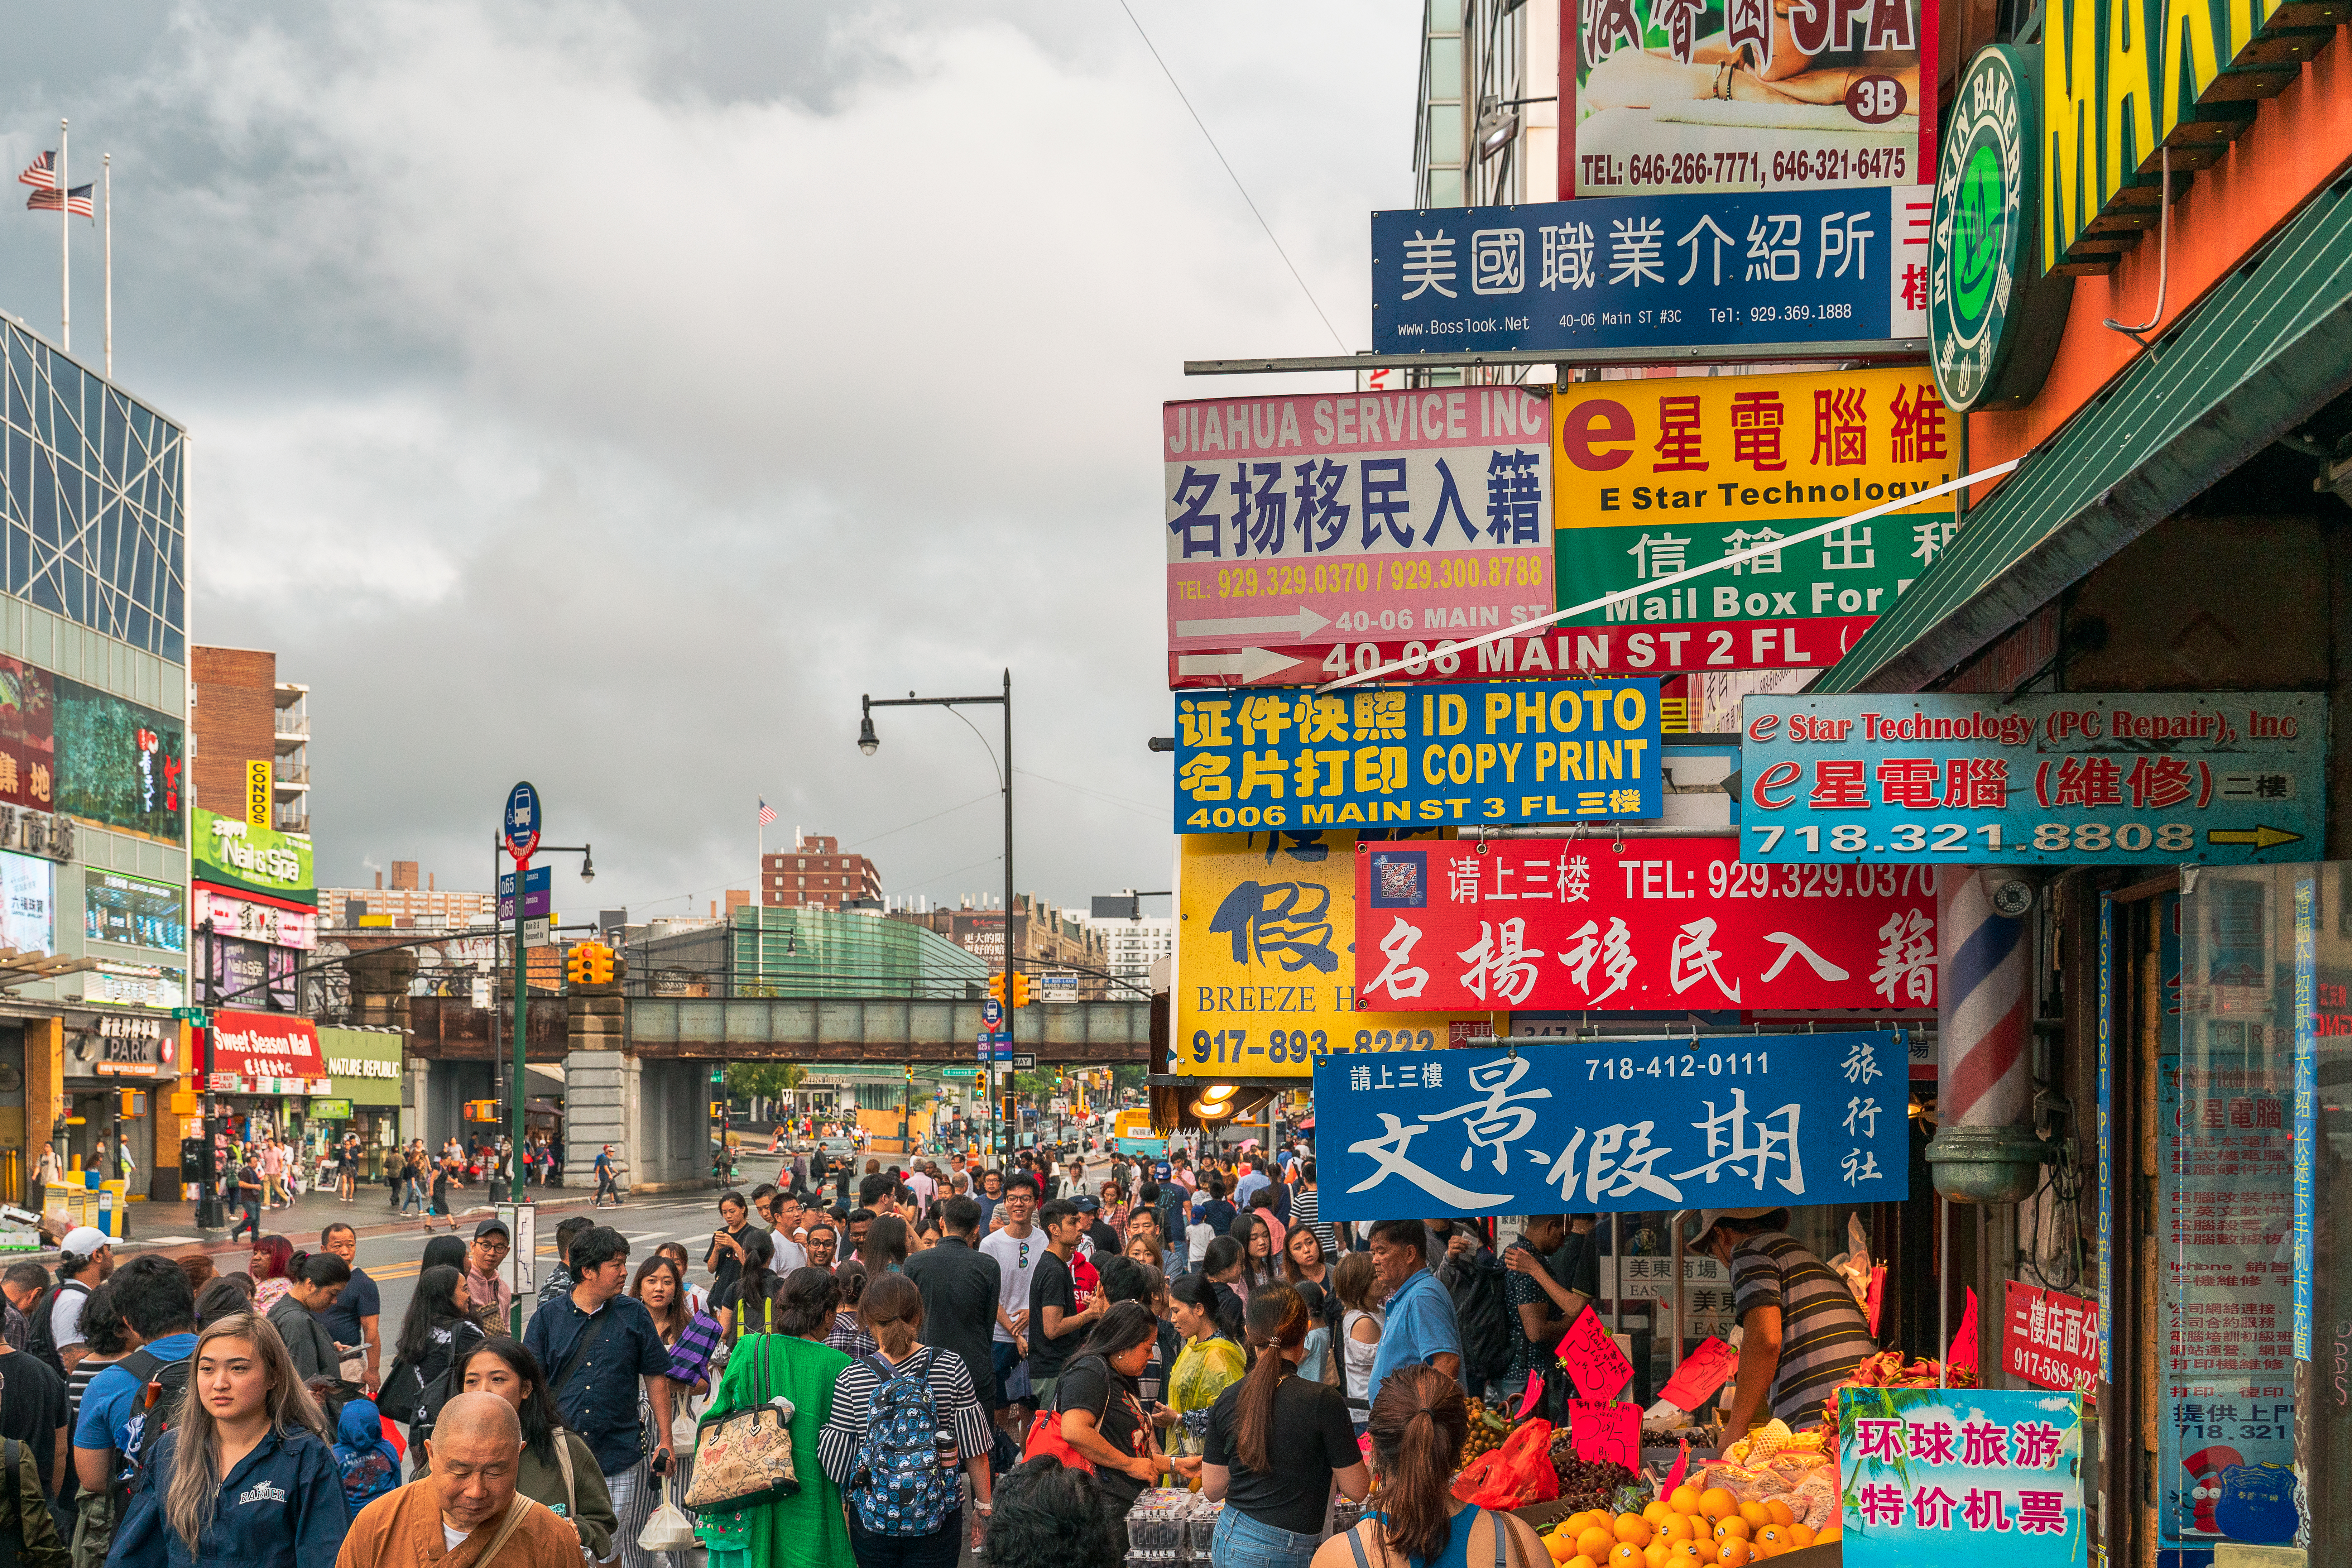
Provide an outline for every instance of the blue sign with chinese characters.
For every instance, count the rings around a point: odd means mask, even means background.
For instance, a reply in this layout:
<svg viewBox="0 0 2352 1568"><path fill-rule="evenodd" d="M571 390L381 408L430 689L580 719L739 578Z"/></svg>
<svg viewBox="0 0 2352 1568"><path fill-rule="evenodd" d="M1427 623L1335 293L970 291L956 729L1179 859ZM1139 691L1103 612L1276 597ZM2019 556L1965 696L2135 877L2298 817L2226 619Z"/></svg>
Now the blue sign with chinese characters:
<svg viewBox="0 0 2352 1568"><path fill-rule="evenodd" d="M1422 1213L1483 1215L1877 1203L1908 1196L1906 1047L1892 1031L1573 1043L1317 1058L1314 1068L1323 1217L1363 1221Z"/></svg>
<svg viewBox="0 0 2352 1568"><path fill-rule="evenodd" d="M1924 185L1879 189L1614 197L1510 206L1374 212L1372 218L1374 351L1390 353L1626 349L1645 353L1666 347L1925 338L1931 189Z"/></svg>
<svg viewBox="0 0 2352 1568"><path fill-rule="evenodd" d="M1176 698L1176 831L1180 834L1228 833L1237 829L1360 827L1645 818L1663 814L1660 682L1654 678L1547 685L1528 683L1362 689L1334 695L1295 689L1252 692L1179 693Z"/></svg>
<svg viewBox="0 0 2352 1568"><path fill-rule="evenodd" d="M1992 694L1743 698L1745 760L1742 859L1751 863L1824 862L2114 864L2290 862L2312 858L2324 825L2327 718L2324 694L2252 693L2057 693L2004 700Z"/></svg>

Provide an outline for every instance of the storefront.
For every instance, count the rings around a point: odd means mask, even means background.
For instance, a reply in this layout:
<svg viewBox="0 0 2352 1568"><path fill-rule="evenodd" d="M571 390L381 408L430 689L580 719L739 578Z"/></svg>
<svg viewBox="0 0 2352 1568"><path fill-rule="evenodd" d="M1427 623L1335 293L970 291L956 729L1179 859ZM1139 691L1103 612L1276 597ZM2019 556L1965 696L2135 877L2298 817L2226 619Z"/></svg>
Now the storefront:
<svg viewBox="0 0 2352 1568"><path fill-rule="evenodd" d="M209 1056L205 1064L205 1087L226 1121L222 1131L230 1142L246 1142L264 1133L289 1141L300 1141L310 1121L310 1098L336 1096L321 1051L319 1027L308 1018L230 1010L213 1015L207 1033Z"/></svg>
<svg viewBox="0 0 2352 1568"><path fill-rule="evenodd" d="M404 1079L402 1058L404 1037L400 1031L321 1026L317 1033L330 1083L326 1097L311 1100L309 1121L317 1137L339 1144L346 1132L355 1133L362 1142L361 1181L380 1180L386 1153L397 1147Z"/></svg>
<svg viewBox="0 0 2352 1568"><path fill-rule="evenodd" d="M194 926L201 939L195 977L200 1005L290 1013L299 1006L298 973L316 942L317 921L310 846L306 839L201 810L195 811Z"/></svg>
<svg viewBox="0 0 2352 1568"><path fill-rule="evenodd" d="M129 1194L142 1200L152 1194L160 1173L176 1179L176 1166L159 1173L155 1158L155 1129L180 1075L180 1025L169 1015L131 1009L86 1012L75 1008L66 1016L63 1087L67 1108L66 1137L58 1151L69 1169L100 1170L99 1145L127 1153L132 1170L126 1173ZM165 1152L175 1162L177 1153L167 1143Z"/></svg>

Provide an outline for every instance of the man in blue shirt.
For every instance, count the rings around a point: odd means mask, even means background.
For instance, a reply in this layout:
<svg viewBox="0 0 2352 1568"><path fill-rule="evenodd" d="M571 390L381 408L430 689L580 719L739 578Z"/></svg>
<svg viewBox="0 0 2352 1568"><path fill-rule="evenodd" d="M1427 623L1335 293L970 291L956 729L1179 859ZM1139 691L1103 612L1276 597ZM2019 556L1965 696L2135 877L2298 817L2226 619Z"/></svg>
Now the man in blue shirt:
<svg viewBox="0 0 2352 1568"><path fill-rule="evenodd" d="M1445 1288L1426 1267L1427 1230L1419 1218L1377 1221L1370 1229L1370 1252L1379 1286L1386 1294L1381 1338L1368 1380L1368 1397L1374 1402L1390 1373L1424 1363L1459 1380L1462 1373L1461 1337L1453 1301Z"/></svg>
<svg viewBox="0 0 2352 1568"><path fill-rule="evenodd" d="M1225 1199L1223 1181L1221 1176L1212 1175L1192 1212L1194 1221L1211 1226L1213 1237L1227 1235L1237 1214L1236 1206Z"/></svg>
<svg viewBox="0 0 2352 1568"><path fill-rule="evenodd" d="M110 1280L117 1310L143 1342L141 1350L103 1369L90 1381L83 1395L72 1440L77 1477L85 1491L102 1494L137 1460L146 1414L141 1395L156 1367L185 1361L193 1352L197 1337L193 1292L185 1274L173 1258L152 1256L135 1258L117 1271Z"/></svg>
<svg viewBox="0 0 2352 1568"><path fill-rule="evenodd" d="M1232 1195L1234 1204L1241 1210L1246 1210L1250 1205L1250 1198L1255 1192L1271 1184L1270 1180L1265 1173L1265 1162L1262 1156L1253 1156L1247 1163L1244 1173L1235 1183Z"/></svg>
<svg viewBox="0 0 2352 1568"><path fill-rule="evenodd" d="M321 1235L321 1249L342 1258L351 1270L350 1279L341 1289L333 1305L320 1315L322 1323L338 1346L347 1349L365 1344L365 1390L372 1399L381 1384L381 1297L377 1283L356 1265L357 1240L353 1226L339 1222L326 1226Z"/></svg>
<svg viewBox="0 0 2352 1568"><path fill-rule="evenodd" d="M618 1518L629 1518L646 1469L641 1465L635 1384L642 1379L656 1426L649 1436L652 1474L666 1477L673 1468L670 1355L644 1302L623 1293L627 1279L628 1242L614 1228L597 1226L577 1236L568 1251L569 1266L577 1281L568 1295L541 1306L525 1329L522 1344L539 1359L565 1426L581 1436L595 1454ZM569 1364L584 1344L576 1367Z"/></svg>

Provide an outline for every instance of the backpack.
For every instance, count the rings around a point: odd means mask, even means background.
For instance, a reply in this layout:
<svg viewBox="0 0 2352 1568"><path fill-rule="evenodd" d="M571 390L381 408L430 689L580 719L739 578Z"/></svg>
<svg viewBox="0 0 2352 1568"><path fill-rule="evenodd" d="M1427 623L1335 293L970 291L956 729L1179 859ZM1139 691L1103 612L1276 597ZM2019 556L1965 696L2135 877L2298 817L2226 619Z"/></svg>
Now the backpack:
<svg viewBox="0 0 2352 1568"><path fill-rule="evenodd" d="M52 1286L39 1297L30 1315L26 1350L44 1362L62 1377L66 1374L58 1347L54 1341L53 1308L59 1294L70 1290L86 1297L90 1293L89 1288L76 1280L68 1279Z"/></svg>
<svg viewBox="0 0 2352 1568"><path fill-rule="evenodd" d="M1517 1317L1507 1305L1504 1278L1506 1268L1491 1252L1482 1251L1456 1263L1456 1279L1449 1292L1454 1304L1462 1349L1462 1373L1474 1388L1508 1373Z"/></svg>
<svg viewBox="0 0 2352 1568"><path fill-rule="evenodd" d="M14 1438L0 1438L0 1565L10 1568L27 1563L32 1568L69 1568L72 1559L70 1547L49 1507L31 1448Z"/></svg>
<svg viewBox="0 0 2352 1568"><path fill-rule="evenodd" d="M457 1370L472 1349L488 1337L471 1318L451 1320L452 1342L448 1362L436 1376L426 1379L423 1365L397 1357L392 1371L383 1380L376 1403L382 1415L403 1425L431 1425L442 1405L455 1394ZM464 1334L470 1328L478 1337L474 1343L465 1342Z"/></svg>
<svg viewBox="0 0 2352 1568"><path fill-rule="evenodd" d="M115 1363L141 1382L141 1388L133 1397L132 1411L125 1426L126 1448L122 1454L123 1468L119 1477L121 1493L128 1494L143 1473L156 1439L168 1430L193 1373L193 1354L167 1363L143 1347Z"/></svg>
<svg viewBox="0 0 2352 1568"><path fill-rule="evenodd" d="M882 1379L868 1399L866 1429L858 1441L846 1493L859 1523L871 1533L898 1537L924 1536L937 1531L960 1501L954 1474L941 1464L938 1444L939 1415L927 1373L939 1352L929 1347L895 1371L874 1355L859 1358Z"/></svg>

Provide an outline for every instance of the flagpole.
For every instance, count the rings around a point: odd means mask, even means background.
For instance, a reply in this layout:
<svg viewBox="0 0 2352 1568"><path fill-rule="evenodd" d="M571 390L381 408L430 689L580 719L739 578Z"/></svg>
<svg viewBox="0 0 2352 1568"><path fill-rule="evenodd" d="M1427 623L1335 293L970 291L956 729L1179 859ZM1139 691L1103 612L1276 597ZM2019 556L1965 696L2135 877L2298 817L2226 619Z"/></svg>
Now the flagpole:
<svg viewBox="0 0 2352 1568"><path fill-rule="evenodd" d="M68 192L68 120L60 118L60 141L55 187L58 195L60 216L61 299L61 349L70 353L69 216Z"/></svg>
<svg viewBox="0 0 2352 1568"><path fill-rule="evenodd" d="M104 373L110 381L112 374L110 203L110 152L102 157L104 220L103 225L103 314Z"/></svg>

